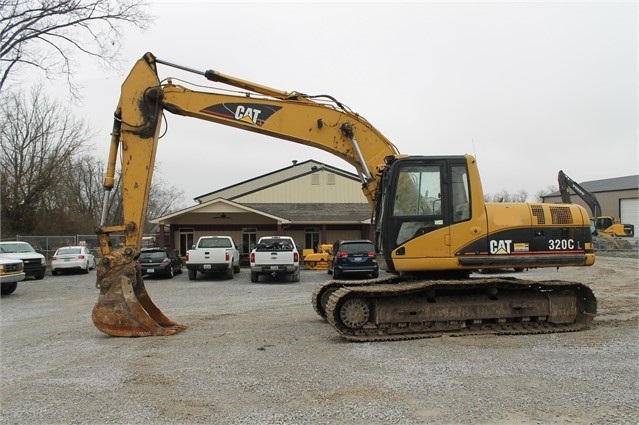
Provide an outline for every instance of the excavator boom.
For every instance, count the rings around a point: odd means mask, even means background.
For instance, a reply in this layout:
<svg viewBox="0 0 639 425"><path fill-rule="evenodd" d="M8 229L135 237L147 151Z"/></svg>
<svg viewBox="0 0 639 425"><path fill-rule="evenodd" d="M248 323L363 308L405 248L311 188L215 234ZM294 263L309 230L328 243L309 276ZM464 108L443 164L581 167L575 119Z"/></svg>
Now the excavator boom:
<svg viewBox="0 0 639 425"><path fill-rule="evenodd" d="M600 204L595 196L565 174L564 170L560 170L558 174L558 178L559 190L561 194L562 202L567 204L571 203L571 199L570 190L573 190L588 206L591 210L593 217L600 217L602 210Z"/></svg>

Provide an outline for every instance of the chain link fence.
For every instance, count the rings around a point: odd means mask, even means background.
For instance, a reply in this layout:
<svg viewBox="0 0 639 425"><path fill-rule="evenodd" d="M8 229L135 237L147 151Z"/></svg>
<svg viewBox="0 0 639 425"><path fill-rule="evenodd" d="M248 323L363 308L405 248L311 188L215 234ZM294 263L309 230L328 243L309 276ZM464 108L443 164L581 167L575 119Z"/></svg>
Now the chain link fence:
<svg viewBox="0 0 639 425"><path fill-rule="evenodd" d="M14 240L27 242L32 245L37 252L43 254L47 260L47 264L51 264L51 258L55 253L58 248L66 246L74 246L83 245L88 247L97 258L101 257L100 247L97 235L93 234L89 235L78 235L58 236L30 236L16 235ZM125 236L122 234L110 234L112 245L116 247L125 242ZM145 242L149 241L153 241L153 243L147 243L147 245L153 246L158 235L144 235Z"/></svg>
<svg viewBox="0 0 639 425"><path fill-rule="evenodd" d="M630 238L626 237L598 236L593 236L593 242L596 252L607 253L615 253L639 255L639 237L634 237Z"/></svg>

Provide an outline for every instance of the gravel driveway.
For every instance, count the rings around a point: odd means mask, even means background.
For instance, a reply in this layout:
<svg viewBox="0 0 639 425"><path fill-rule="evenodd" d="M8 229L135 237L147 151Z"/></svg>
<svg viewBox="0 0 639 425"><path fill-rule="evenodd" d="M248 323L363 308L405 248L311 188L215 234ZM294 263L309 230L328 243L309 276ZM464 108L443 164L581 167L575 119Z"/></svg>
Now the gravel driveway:
<svg viewBox="0 0 639 425"><path fill-rule="evenodd" d="M529 279L558 279L580 281L592 287L598 299L599 313L592 328L581 332L543 335L446 337L395 342L347 343L314 313L309 299L316 284L330 277L323 271L302 271L300 283L251 282L246 268L232 280L211 278L189 282L185 273L172 279L150 279L145 282L154 302L172 319L189 326L186 331L170 337L119 338L102 335L92 324L90 314L99 292L94 288L95 270L88 275L46 276L44 280L22 282L14 294L2 298L0 306L1 376L1 424L492 424L636 424L639 419L639 359L638 340L639 260L599 256L596 265L586 269L530 270L516 276Z"/></svg>

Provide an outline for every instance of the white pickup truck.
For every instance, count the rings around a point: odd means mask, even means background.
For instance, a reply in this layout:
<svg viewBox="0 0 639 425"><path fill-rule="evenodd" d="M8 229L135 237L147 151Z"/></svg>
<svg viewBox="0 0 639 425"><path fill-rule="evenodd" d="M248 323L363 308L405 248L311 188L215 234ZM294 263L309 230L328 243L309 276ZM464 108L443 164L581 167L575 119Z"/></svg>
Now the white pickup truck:
<svg viewBox="0 0 639 425"><path fill-rule="evenodd" d="M189 280L196 280L198 272L205 274L221 273L225 274L227 278L232 279L235 273L240 273L240 253L233 240L230 236L204 236L199 238L198 242L186 254L186 264Z"/></svg>
<svg viewBox="0 0 639 425"><path fill-rule="evenodd" d="M8 295L14 292L17 287L17 283L25 279L25 274L23 270L23 261L19 259L4 258L0 256L0 273L1 295Z"/></svg>
<svg viewBox="0 0 639 425"><path fill-rule="evenodd" d="M299 282L300 278L299 263L299 254L294 241L291 237L285 236L269 236L260 238L255 247L250 254L251 282L258 282L260 275L269 275L273 277L277 277L281 275L290 275L293 282Z"/></svg>
<svg viewBox="0 0 639 425"><path fill-rule="evenodd" d="M33 276L36 280L40 280L44 278L47 264L44 255L36 252L32 245L27 242L21 241L2 241L0 244L0 257L14 259L22 260L23 264L23 270L26 277Z"/></svg>

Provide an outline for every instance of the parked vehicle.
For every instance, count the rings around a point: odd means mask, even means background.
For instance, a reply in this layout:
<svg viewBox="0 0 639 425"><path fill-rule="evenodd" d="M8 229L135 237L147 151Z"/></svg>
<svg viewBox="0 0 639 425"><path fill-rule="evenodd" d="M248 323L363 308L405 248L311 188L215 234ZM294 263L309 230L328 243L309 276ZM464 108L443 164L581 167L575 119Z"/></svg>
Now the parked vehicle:
<svg viewBox="0 0 639 425"><path fill-rule="evenodd" d="M234 278L234 273L240 273L240 253L233 239L229 236L204 236L199 238L197 244L187 251L186 260L186 266L188 270L188 276L191 281L197 279L197 273L208 274L218 273L223 274L230 279Z"/></svg>
<svg viewBox="0 0 639 425"><path fill-rule="evenodd" d="M376 259L374 244L369 240L360 239L362 240L339 240L334 243L332 251L329 257L329 264L328 273L333 275L334 279L344 275L369 275L374 278L378 277L379 273L379 268Z"/></svg>
<svg viewBox="0 0 639 425"><path fill-rule="evenodd" d="M26 277L33 276L35 279L40 280L44 278L46 267L46 260L44 256L36 251L29 243L22 241L4 241L0 243L0 257L23 260L23 269Z"/></svg>
<svg viewBox="0 0 639 425"><path fill-rule="evenodd" d="M285 236L270 236L260 238L255 247L250 254L251 282L258 282L260 275L269 275L273 277L277 277L283 275L290 275L293 282L299 282L300 278L299 269L299 263L300 257L294 241L291 237Z"/></svg>
<svg viewBox="0 0 639 425"><path fill-rule="evenodd" d="M52 275L56 275L63 271L80 271L84 273L88 273L96 267L95 255L85 246L65 246L57 249L55 253L52 257L51 266Z"/></svg>
<svg viewBox="0 0 639 425"><path fill-rule="evenodd" d="M182 273L183 263L181 258L172 248L144 248L139 257L139 261L143 275L165 276L166 277L171 278L176 274Z"/></svg>
<svg viewBox="0 0 639 425"><path fill-rule="evenodd" d="M2 258L0 256L0 281L1 289L0 291L1 295L8 295L14 292L17 288L17 283L25 279L25 274L23 270L23 261L18 259Z"/></svg>

